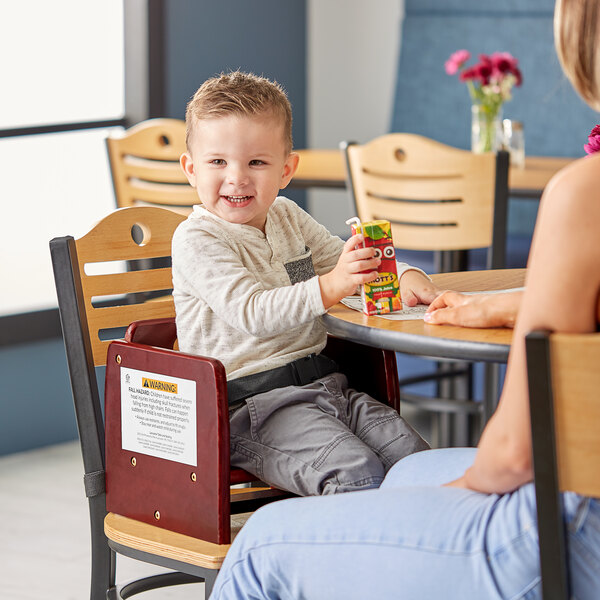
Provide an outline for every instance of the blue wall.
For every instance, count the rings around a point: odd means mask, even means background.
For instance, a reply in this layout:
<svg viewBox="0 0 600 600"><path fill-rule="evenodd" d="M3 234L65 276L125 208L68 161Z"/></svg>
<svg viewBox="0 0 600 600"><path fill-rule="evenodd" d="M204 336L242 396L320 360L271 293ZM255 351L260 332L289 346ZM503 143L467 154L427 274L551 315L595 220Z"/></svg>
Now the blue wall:
<svg viewBox="0 0 600 600"><path fill-rule="evenodd" d="M214 2L191 0L170 1L166 3L166 35L167 53L165 66L167 79L166 116L184 119L186 104L204 80L221 72L239 69L277 80L285 89L292 105L294 146L299 149L306 146L306 0L221 0ZM286 190L286 194L305 207L305 193L298 190Z"/></svg>
<svg viewBox="0 0 600 600"><path fill-rule="evenodd" d="M514 89L513 99L504 105L504 117L522 121L524 125L526 153L531 155L580 157L584 155L583 146L592 127L600 121L600 117L579 98L562 72L554 49L553 34L553 16L554 0L406 0L402 44L397 76L394 111L390 130L417 133L460 148L470 148L470 100L466 85L444 71L444 63L453 51L465 48L474 56L468 64L474 64L479 53L508 51L519 60L524 80L522 86ZM537 202L529 200L511 200L509 208L509 233L519 236L531 235L537 211Z"/></svg>
<svg viewBox="0 0 600 600"><path fill-rule="evenodd" d="M553 34L553 14L554 0L436 0L406 0L406 13L396 87L396 97L391 129L422 134L448 144L464 148L470 148L470 102L466 85L444 71L444 61L456 50L464 48L472 53L471 65L479 54L506 50L518 58L523 75L523 86L514 89L513 99L504 105L504 117L523 121L525 130L527 154L535 155L579 157L584 155L583 146L591 129L600 117L579 98L562 72L554 49Z"/></svg>
<svg viewBox="0 0 600 600"><path fill-rule="evenodd" d="M2 382L0 408L0 455L16 452L75 439L77 435L74 412L63 342L62 338L27 344L22 344L0 348L0 378Z"/></svg>

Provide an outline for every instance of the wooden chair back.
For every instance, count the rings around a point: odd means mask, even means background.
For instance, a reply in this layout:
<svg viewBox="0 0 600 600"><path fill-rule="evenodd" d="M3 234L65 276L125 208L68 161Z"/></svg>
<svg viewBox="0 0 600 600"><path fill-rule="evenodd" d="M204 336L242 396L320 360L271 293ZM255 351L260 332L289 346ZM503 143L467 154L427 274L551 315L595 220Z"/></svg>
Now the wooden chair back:
<svg viewBox="0 0 600 600"><path fill-rule="evenodd" d="M112 340L122 338L125 328L135 320L175 317L174 304L172 296L172 278L170 266L156 267L152 260L163 259L170 261L172 236L177 226L186 218L182 215L162 208L134 207L115 211L102 220L89 232L77 240L70 239L66 243L72 247L72 255L77 261L76 271L80 277L81 304L85 311L81 324L89 337L94 365L105 366L108 346ZM160 295L152 301L145 301L151 291Z"/></svg>
<svg viewBox="0 0 600 600"><path fill-rule="evenodd" d="M231 537L243 523L230 518L230 513L254 510L263 497L253 499L264 491L269 500L282 495L280 491L262 488L230 489L229 444L214 444L213 439L229 440L226 379L224 367L215 359L187 355L172 350L175 338L170 259L172 234L185 217L169 209L150 207L131 207L115 210L79 239L68 236L53 239L50 244L60 315L84 466L84 482L90 508L92 559L91 596L94 600L113 596L115 592L115 552L146 562L170 567L179 571L134 581L127 585L128 596L149 589L205 579L207 596L229 547ZM120 437L121 430L115 423L115 396L120 388L118 367L136 364L139 370L170 370L184 361L190 361L189 378L196 378L198 412L202 421L198 428L197 453L202 459L194 498L203 500L190 508L198 518L198 530L210 532L206 537L186 535L169 530L169 518L156 522L151 513L133 516L129 509L107 513L107 489L114 497L120 489L117 500L135 495L123 482L122 456L131 454L110 441ZM106 368L106 407L111 406L113 417L107 419L106 442L103 409L97 378L97 366ZM135 338L135 327L127 327L140 318L151 324L134 344L119 340ZM136 467L135 477L156 458L140 454L136 466L125 456L129 468ZM231 483L251 480L239 469ZM190 481L187 466L173 463L175 473L184 468L186 481ZM144 484L147 490L155 483L153 475ZM176 512L167 510L165 517L178 518ZM106 463L120 468L106 473ZM166 266L155 266L158 259L169 262ZM161 479L160 491L170 490ZM139 499L134 509L146 508ZM148 294L156 293L158 297L148 299Z"/></svg>
<svg viewBox="0 0 600 600"><path fill-rule="evenodd" d="M526 341L534 468L537 504L543 598L569 598L568 548L561 508L562 503L560 492L571 491L587 496L600 498L600 378L600 333L586 334L567 334L538 331L528 335Z"/></svg>
<svg viewBox="0 0 600 600"><path fill-rule="evenodd" d="M412 134L395 133L378 137L363 145L343 142L342 147L346 157L347 174L358 217L363 221L382 219L391 220L393 237L396 247L409 250L448 251L488 247L494 250L488 264L496 268L503 267L506 230L506 208L508 189L508 161L506 153L477 154L451 147L421 136Z"/></svg>
<svg viewBox="0 0 600 600"><path fill-rule="evenodd" d="M196 192L189 184L179 164L179 158L186 150L184 120L161 118L147 120L128 129L121 135L114 134L108 137L106 141L116 200L117 208L150 205L169 208L183 214L189 214L193 205L199 202Z"/></svg>

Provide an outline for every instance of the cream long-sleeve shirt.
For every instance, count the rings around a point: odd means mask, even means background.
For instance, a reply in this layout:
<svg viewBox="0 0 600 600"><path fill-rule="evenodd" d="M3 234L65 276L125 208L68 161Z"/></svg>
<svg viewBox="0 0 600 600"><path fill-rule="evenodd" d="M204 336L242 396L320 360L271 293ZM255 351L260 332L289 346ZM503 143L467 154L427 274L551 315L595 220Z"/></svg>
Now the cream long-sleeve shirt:
<svg viewBox="0 0 600 600"><path fill-rule="evenodd" d="M278 196L268 212L264 233L253 226L229 223L198 205L176 231L172 243L173 280L179 348L184 352L217 358L224 364L229 380L278 367L314 352L319 353L326 344L326 332L319 317L326 312L322 303L318 275L327 273L337 264L344 242L321 225L289 199ZM413 267L399 262L398 275Z"/></svg>

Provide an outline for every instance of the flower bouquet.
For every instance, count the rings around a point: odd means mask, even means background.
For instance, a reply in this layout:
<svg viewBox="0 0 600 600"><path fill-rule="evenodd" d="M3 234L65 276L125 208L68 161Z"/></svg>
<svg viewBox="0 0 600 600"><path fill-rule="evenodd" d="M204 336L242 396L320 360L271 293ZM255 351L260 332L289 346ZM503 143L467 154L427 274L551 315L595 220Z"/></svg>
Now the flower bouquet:
<svg viewBox="0 0 600 600"><path fill-rule="evenodd" d="M472 151L477 152L496 151L500 145L501 135L500 130L502 104L512 98L511 93L513 86L520 86L523 80L517 59L507 52L497 52L490 55L480 54L478 63L467 68L466 63L470 60L471 54L466 50L458 50L452 54L445 63L446 73L450 75L458 74L460 80L466 83L471 98L473 119L472 126Z"/></svg>

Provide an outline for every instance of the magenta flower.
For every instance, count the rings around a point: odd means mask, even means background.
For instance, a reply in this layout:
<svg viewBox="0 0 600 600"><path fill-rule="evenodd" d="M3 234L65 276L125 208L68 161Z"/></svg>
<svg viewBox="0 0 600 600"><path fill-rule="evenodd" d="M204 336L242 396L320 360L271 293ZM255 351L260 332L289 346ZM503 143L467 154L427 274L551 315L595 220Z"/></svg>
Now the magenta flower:
<svg viewBox="0 0 600 600"><path fill-rule="evenodd" d="M473 80L478 78L478 74L479 72L477 66L472 66L462 70L459 74L459 80L464 81Z"/></svg>
<svg viewBox="0 0 600 600"><path fill-rule="evenodd" d="M445 63L444 65L447 74L452 75L456 74L459 69L470 59L471 55L469 51L462 49L464 50L459 50L453 53Z"/></svg>
<svg viewBox="0 0 600 600"><path fill-rule="evenodd" d="M507 52L496 52L489 57L492 67L492 78L499 80L503 79L505 75L510 74L514 75L516 79L515 85L520 86L522 82L522 75L520 70L518 67L518 60L509 53Z"/></svg>
<svg viewBox="0 0 600 600"><path fill-rule="evenodd" d="M599 125L594 126L590 133L588 137L588 143L584 145L584 149L587 154L592 154L600 151L600 123Z"/></svg>

